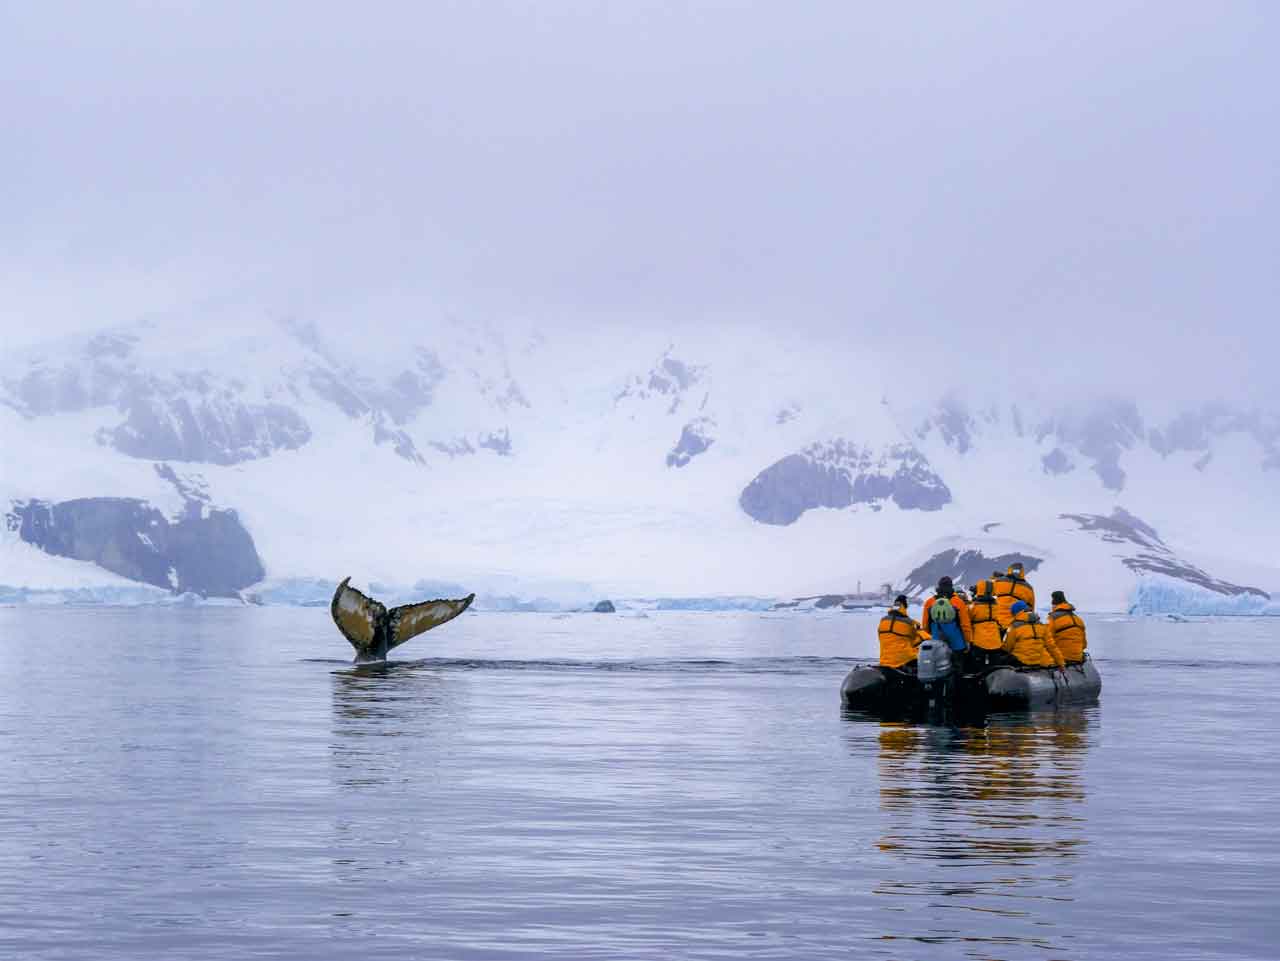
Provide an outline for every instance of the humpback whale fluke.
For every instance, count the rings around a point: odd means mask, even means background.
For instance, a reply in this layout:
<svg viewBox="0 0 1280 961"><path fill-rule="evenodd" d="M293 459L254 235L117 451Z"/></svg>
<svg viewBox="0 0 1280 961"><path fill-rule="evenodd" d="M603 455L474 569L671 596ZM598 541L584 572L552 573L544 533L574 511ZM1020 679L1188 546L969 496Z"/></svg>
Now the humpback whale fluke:
<svg viewBox="0 0 1280 961"><path fill-rule="evenodd" d="M331 603L331 614L339 630L356 649L356 664L385 660L388 651L417 635L447 622L464 612L474 600L474 593L460 599L436 599L387 609L383 604L349 586L349 576L338 585Z"/></svg>

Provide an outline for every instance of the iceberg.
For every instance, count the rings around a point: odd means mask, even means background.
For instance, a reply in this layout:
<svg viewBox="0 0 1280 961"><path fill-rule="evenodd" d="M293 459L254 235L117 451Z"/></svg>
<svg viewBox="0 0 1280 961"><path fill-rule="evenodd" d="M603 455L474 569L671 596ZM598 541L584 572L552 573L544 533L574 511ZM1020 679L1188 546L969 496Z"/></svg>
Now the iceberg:
<svg viewBox="0 0 1280 961"><path fill-rule="evenodd" d="M1224 594L1171 578L1147 577L1139 580L1133 591L1128 613L1132 615L1167 615L1172 614L1198 616L1280 616L1280 602L1273 596L1265 596L1255 593Z"/></svg>

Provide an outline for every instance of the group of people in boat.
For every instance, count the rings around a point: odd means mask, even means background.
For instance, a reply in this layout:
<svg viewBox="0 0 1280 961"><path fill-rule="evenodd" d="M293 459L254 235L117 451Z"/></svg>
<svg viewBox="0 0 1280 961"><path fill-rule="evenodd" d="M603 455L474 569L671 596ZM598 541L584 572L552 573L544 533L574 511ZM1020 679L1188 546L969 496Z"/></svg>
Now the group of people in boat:
<svg viewBox="0 0 1280 961"><path fill-rule="evenodd" d="M925 601L920 622L908 615L908 597L900 594L878 625L881 666L909 672L915 669L919 643L932 638L946 641L953 652L963 657L966 669L979 670L999 666L1051 668L1081 663L1085 657L1087 638L1085 623L1061 590L1052 592L1052 607L1045 621L1035 613L1035 593L1019 562L1009 565L1004 576L994 571L990 579L979 580L968 593L953 586L952 578L944 576L939 581L934 595Z"/></svg>

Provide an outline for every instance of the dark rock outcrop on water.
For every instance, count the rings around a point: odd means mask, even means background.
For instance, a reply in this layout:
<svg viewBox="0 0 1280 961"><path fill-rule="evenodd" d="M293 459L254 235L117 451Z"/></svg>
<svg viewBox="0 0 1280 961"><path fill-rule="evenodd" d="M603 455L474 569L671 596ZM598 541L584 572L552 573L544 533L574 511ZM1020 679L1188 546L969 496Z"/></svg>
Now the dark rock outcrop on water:
<svg viewBox="0 0 1280 961"><path fill-rule="evenodd" d="M740 495L739 504L748 515L759 522L776 525L788 525L795 522L805 511L816 508L844 508L860 504L879 510L885 500L890 500L903 510L938 510L951 501L951 492L920 452L908 444L893 444L876 453L869 448L841 440L815 444L798 453L782 458L756 476Z"/></svg>
<svg viewBox="0 0 1280 961"><path fill-rule="evenodd" d="M616 613L616 608L612 601L605 599L597 603L592 610L596 613Z"/></svg>
<svg viewBox="0 0 1280 961"><path fill-rule="evenodd" d="M16 531L22 540L52 555L89 561L126 578L181 593L190 592L207 596L238 596L238 591L262 579L265 572L252 538L233 510L220 510L190 499L182 516L174 521L141 499L96 497L52 503L39 500L15 502L6 518L10 530Z"/></svg>

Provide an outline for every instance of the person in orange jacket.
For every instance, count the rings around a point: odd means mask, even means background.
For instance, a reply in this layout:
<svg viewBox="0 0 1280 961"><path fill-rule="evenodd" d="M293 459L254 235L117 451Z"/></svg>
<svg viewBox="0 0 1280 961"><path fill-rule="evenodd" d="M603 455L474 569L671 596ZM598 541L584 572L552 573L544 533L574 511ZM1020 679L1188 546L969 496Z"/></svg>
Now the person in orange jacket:
<svg viewBox="0 0 1280 961"><path fill-rule="evenodd" d="M1035 605L1035 591L1025 578L1023 563L1017 562L1009 565L1005 575L993 574L992 592L996 600L996 619L1002 630L1007 631L1013 618L1011 607L1020 600L1032 609Z"/></svg>
<svg viewBox="0 0 1280 961"><path fill-rule="evenodd" d="M996 617L996 600L991 591L991 581L984 579L972 587L973 598L967 606L972 629L972 644L970 655L972 666L980 669L1007 663L1009 659L1002 647L1004 633Z"/></svg>
<svg viewBox="0 0 1280 961"><path fill-rule="evenodd" d="M1073 605L1067 602L1063 591L1057 590L1052 593L1051 600L1053 606L1047 621L1054 642L1066 663L1080 663L1084 662L1087 646L1087 637L1085 624L1082 618L1076 613Z"/></svg>
<svg viewBox="0 0 1280 961"><path fill-rule="evenodd" d="M1045 668L1065 666L1065 662L1054 641L1053 634L1049 627L1041 621L1032 609L1022 601L1016 601L1012 606L1013 619L1004 639L1003 649L1021 665L1027 667Z"/></svg>
<svg viewBox="0 0 1280 961"><path fill-rule="evenodd" d="M880 621L878 627L878 634L880 645L880 666L909 671L914 670L919 643L928 637L917 622L907 614L908 601L905 595L898 595L894 604Z"/></svg>
<svg viewBox="0 0 1280 961"><path fill-rule="evenodd" d="M947 631L943 628L939 628L940 633L934 631L936 619L932 615L934 605L941 599L945 599L954 611L954 618L963 641L963 647L958 648L951 639L947 638L953 650L964 650L972 641L972 629L969 611L966 603L954 590L952 578L944 575L939 581L934 596L925 601L922 616L922 626L934 636L944 636Z"/></svg>

